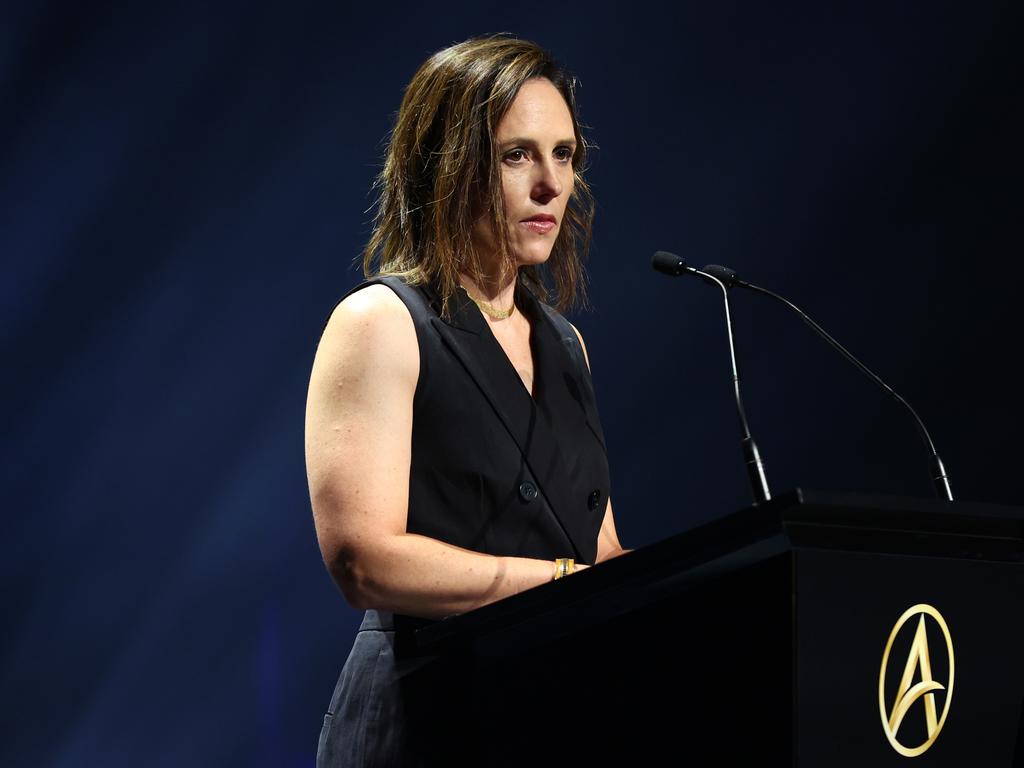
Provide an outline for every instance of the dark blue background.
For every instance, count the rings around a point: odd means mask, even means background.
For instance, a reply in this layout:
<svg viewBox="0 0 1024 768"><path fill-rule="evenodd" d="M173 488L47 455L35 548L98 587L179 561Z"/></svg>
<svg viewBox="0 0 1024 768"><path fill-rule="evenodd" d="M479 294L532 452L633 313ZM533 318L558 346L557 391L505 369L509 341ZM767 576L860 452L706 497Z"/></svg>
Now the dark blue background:
<svg viewBox="0 0 1024 768"><path fill-rule="evenodd" d="M1019 298L1021 236L1022 29L1012 3L708 3L618 5L343 4L297 0L286 4L29 3L5 6L0 26L0 232L3 392L3 619L0 637L0 763L6 766L311 765L320 722L359 616L344 604L319 561L303 467L303 411L308 374L324 315L360 274L352 265L369 233L369 190L403 86L430 52L474 34L509 30L547 46L579 74L581 114L597 144L590 176L599 205L591 267L594 312L573 316L587 340L611 454L618 529L624 545L638 547L747 504L718 295L703 285L654 275L648 262L655 249L675 250L697 264L721 262L797 301L905 396L929 423L961 499L1020 503ZM774 486L928 496L925 455L908 417L782 309L754 295L734 297L748 413Z"/></svg>

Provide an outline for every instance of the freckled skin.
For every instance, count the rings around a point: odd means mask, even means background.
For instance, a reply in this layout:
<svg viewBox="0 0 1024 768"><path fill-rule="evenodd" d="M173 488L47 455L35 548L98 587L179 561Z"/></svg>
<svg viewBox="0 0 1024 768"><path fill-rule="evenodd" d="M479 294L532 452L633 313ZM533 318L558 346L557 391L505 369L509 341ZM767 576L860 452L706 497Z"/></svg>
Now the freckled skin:
<svg viewBox="0 0 1024 768"><path fill-rule="evenodd" d="M574 186L572 159L576 146L572 117L561 94L549 80L538 78L524 83L508 111L496 127L495 140L498 149L507 227L516 267L542 264L548 259L563 222L565 210ZM492 333L505 351L528 391L533 392L534 368L530 347L530 326L525 317L515 312L510 318L496 322L488 316ZM474 226L473 241L487 275L500 274L495 236L489 218L484 215ZM508 308L512 305L514 275L507 275L487 285L478 286L464 274L464 280L476 296L482 296L495 307ZM556 224L547 232L538 232L522 223L539 214L552 216Z"/></svg>
<svg viewBox="0 0 1024 768"><path fill-rule="evenodd" d="M406 531L413 402L420 362L415 330L407 308L388 287L373 285L352 294L339 304L324 330L311 375L306 418L306 463L318 539L325 562L351 606L359 609L373 608L430 619L467 611L552 580L555 565L550 561L485 555ZM543 264L550 256L575 182L571 159L576 148L572 117L560 93L548 80L526 81L496 130L504 204L515 267ZM489 280L479 286L466 274L459 275L467 292L499 309L512 309L516 271L503 274L497 263L496 239L489 221L481 217L470 234ZM505 319L484 318L530 392L534 377L529 322L518 310ZM598 543L598 561L621 554L609 499ZM546 233L521 223L541 213L552 216L556 224Z"/></svg>
<svg viewBox="0 0 1024 768"><path fill-rule="evenodd" d="M572 159L575 149L574 127L569 109L560 93L549 80L537 78L524 83L508 111L499 123L494 136L500 155L503 196L509 233L517 266L541 264L547 260L562 224L565 209L574 185ZM473 242L484 264L493 263L496 252L496 240L488 217L481 217L473 228ZM551 214L557 224L550 232L539 234L521 225L522 221L540 213Z"/></svg>

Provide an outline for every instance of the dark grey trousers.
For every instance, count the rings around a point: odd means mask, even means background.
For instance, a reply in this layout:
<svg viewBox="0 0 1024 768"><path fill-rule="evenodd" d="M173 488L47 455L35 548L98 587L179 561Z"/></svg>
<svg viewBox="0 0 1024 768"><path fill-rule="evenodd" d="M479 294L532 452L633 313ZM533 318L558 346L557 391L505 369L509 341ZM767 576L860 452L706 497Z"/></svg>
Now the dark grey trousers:
<svg viewBox="0 0 1024 768"><path fill-rule="evenodd" d="M411 736L408 718L412 715L407 710L400 686L402 677L422 665L420 660L396 661L394 650L395 634L392 616L386 611L367 610L357 634L355 641L335 688L319 739L316 764L317 768L366 768L385 766L392 768L419 767L429 764L428 756L418 753Z"/></svg>

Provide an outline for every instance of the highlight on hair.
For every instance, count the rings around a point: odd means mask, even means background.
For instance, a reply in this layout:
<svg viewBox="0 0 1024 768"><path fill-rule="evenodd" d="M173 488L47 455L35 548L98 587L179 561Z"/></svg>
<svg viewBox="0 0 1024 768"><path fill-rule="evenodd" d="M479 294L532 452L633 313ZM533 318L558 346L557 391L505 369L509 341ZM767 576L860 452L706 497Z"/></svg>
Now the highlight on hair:
<svg viewBox="0 0 1024 768"><path fill-rule="evenodd" d="M378 190L373 233L363 253L363 270L367 277L379 274L397 275L409 284L432 283L439 289L446 313L449 299L459 287L458 272L465 271L479 284L486 278L470 238L475 219L489 214L499 244L499 262L511 268L514 262L506 221L499 160L494 143L495 130L526 80L545 77L561 92L572 118L577 147L572 159L574 187L548 261L542 268L522 267L518 277L546 301L553 282L555 307L563 311L575 304L587 304L583 265L591 240L594 200L583 175L586 166L587 144L581 132L575 98L575 79L558 65L548 53L534 43L502 34L466 40L435 53L420 67L406 89L387 147L384 165L373 187Z"/></svg>

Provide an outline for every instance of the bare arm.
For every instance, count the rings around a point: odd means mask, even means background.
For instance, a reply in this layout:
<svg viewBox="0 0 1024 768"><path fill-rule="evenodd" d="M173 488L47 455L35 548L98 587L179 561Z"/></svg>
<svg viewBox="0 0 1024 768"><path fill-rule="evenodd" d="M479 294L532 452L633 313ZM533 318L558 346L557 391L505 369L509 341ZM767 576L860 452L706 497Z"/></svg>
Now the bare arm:
<svg viewBox="0 0 1024 768"><path fill-rule="evenodd" d="M604 561L632 551L632 549L625 549L620 545L614 523L611 500L609 497L605 514L598 538L598 547L596 563L600 563Z"/></svg>
<svg viewBox="0 0 1024 768"><path fill-rule="evenodd" d="M321 339L311 375L306 414L306 464L315 525L324 562L349 604L358 609L376 608L430 619L467 611L551 580L555 569L553 561L492 556L467 550L435 539L406 532L410 472L413 398L419 371L419 353L412 319L402 301L386 286L368 286L345 299L334 312Z"/></svg>
<svg viewBox="0 0 1024 768"><path fill-rule="evenodd" d="M632 551L632 549L624 549L620 544L615 527L611 500L609 497L601 528L599 532L596 564ZM589 369L589 358L583 338L577 328L573 325L573 329L576 333L584 354L584 358Z"/></svg>

